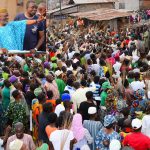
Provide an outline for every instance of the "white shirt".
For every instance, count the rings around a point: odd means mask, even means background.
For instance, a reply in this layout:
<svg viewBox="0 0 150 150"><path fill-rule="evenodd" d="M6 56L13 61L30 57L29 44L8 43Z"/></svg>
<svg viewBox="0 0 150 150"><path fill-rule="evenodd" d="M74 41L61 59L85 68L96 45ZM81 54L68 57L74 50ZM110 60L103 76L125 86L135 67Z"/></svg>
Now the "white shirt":
<svg viewBox="0 0 150 150"><path fill-rule="evenodd" d="M119 72L122 64L120 62L116 62L113 66L114 69L117 74L118 70Z"/></svg>
<svg viewBox="0 0 150 150"><path fill-rule="evenodd" d="M75 114L77 112L77 108L79 108L81 103L82 102L87 101L86 94L86 92L91 91L93 92L97 89L94 87L89 87L91 88L85 87L87 88L80 88L75 91L71 98L71 100L73 103L73 107Z"/></svg>
<svg viewBox="0 0 150 150"><path fill-rule="evenodd" d="M73 51L69 53L68 54L69 59L72 59L74 54L75 54L75 51Z"/></svg>
<svg viewBox="0 0 150 150"><path fill-rule="evenodd" d="M95 71L97 75L99 75L100 69L100 65L96 64L93 64L92 66L92 70L94 70Z"/></svg>
<svg viewBox="0 0 150 150"><path fill-rule="evenodd" d="M133 91L137 91L137 90L145 88L145 86L144 82L140 81L133 81L130 85L133 90Z"/></svg>
<svg viewBox="0 0 150 150"><path fill-rule="evenodd" d="M143 134L144 134L150 138L150 115L145 115L142 120L142 130L141 130Z"/></svg>
<svg viewBox="0 0 150 150"><path fill-rule="evenodd" d="M70 96L72 96L72 95L75 91L76 90L72 87L67 85L64 90L65 91L69 91Z"/></svg>
<svg viewBox="0 0 150 150"><path fill-rule="evenodd" d="M65 144L64 145L62 149L63 150L70 150L70 141L74 139L73 132L69 130L65 129L63 130L57 130L51 133L49 140L51 141L53 145L55 150L61 150L61 144Z"/></svg>

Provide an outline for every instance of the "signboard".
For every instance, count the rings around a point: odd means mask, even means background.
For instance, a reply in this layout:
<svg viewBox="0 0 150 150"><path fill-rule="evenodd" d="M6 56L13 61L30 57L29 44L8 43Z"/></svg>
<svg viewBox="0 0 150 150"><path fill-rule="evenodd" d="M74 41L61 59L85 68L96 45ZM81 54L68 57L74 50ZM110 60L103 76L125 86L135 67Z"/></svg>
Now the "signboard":
<svg viewBox="0 0 150 150"><path fill-rule="evenodd" d="M67 17L63 15L57 15L52 18L59 20L66 19Z"/></svg>

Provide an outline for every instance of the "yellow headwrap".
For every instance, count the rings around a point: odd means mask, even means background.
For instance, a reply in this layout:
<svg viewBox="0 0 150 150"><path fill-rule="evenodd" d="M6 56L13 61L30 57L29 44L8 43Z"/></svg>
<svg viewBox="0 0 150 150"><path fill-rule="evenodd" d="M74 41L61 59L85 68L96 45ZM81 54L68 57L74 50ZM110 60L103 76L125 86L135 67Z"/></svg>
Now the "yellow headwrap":
<svg viewBox="0 0 150 150"><path fill-rule="evenodd" d="M8 12L6 8L0 8L0 13L7 13Z"/></svg>

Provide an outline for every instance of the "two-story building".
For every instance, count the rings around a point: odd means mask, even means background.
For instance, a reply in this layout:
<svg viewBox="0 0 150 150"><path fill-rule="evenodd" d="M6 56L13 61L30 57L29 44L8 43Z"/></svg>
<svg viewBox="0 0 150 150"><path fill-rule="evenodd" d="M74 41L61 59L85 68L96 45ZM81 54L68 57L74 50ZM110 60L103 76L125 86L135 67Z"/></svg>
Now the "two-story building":
<svg viewBox="0 0 150 150"><path fill-rule="evenodd" d="M53 20L56 22L50 24L60 24L64 20L70 16L74 18L78 18L79 17L88 19L90 21L101 21L105 22L106 25L110 23L111 27L117 29L120 23L121 24L125 24L122 22L126 22L124 18L131 15L125 10L119 10L115 9L115 2L119 1L117 0L69 0L67 4L63 5L63 3L60 3L56 9L49 10L47 16L48 19L49 17L51 21ZM59 2L61 2L60 0Z"/></svg>

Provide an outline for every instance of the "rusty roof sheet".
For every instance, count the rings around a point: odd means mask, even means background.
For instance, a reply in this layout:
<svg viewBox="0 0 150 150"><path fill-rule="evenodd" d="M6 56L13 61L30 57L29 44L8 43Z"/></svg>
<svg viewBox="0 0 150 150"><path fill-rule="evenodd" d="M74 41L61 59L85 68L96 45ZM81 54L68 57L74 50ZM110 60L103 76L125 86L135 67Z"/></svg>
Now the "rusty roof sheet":
<svg viewBox="0 0 150 150"><path fill-rule="evenodd" d="M98 21L107 20L111 20L117 18L129 16L133 13L129 12L128 12L124 10L108 9L98 9L94 11L84 12L76 13L69 15L72 16L84 18L86 18L90 20L100 20Z"/></svg>
<svg viewBox="0 0 150 150"><path fill-rule="evenodd" d="M114 2L118 2L118 0L73 0L75 4L85 4L98 3L103 3Z"/></svg>

